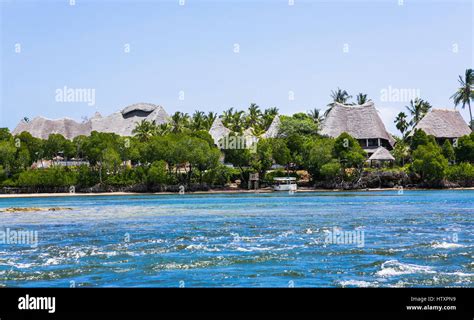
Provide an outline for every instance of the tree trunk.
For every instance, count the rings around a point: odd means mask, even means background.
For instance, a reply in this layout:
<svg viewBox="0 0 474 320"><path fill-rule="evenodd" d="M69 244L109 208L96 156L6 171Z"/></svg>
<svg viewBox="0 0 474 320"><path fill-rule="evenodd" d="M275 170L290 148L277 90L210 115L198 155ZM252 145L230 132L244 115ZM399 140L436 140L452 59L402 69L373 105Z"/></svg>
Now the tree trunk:
<svg viewBox="0 0 474 320"><path fill-rule="evenodd" d="M468 105L470 116L470 126L471 130L474 130L473 121L471 107L470 101L468 99Z"/></svg>

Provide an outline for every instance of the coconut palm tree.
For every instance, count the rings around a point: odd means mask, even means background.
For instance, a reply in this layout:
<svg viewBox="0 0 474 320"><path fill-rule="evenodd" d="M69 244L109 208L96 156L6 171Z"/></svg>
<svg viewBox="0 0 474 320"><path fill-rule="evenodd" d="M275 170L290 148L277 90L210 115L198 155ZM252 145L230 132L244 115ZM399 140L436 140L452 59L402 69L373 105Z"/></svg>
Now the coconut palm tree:
<svg viewBox="0 0 474 320"><path fill-rule="evenodd" d="M206 120L204 112L196 110L193 114L191 119L191 123L190 126L193 131L205 130L206 126Z"/></svg>
<svg viewBox="0 0 474 320"><path fill-rule="evenodd" d="M253 128L258 125L261 120L262 113L258 105L254 103L252 103L248 109L247 122L248 127L252 127Z"/></svg>
<svg viewBox="0 0 474 320"><path fill-rule="evenodd" d="M396 124L396 128L400 131L403 137L405 137L405 133L409 126L409 124L407 120L407 116L404 112L400 112L397 116L394 122Z"/></svg>
<svg viewBox="0 0 474 320"><path fill-rule="evenodd" d="M358 105L362 105L373 100L369 99L367 99L367 94L360 93L356 96L357 102Z"/></svg>
<svg viewBox="0 0 474 320"><path fill-rule="evenodd" d="M456 92L450 97L454 100L455 107L461 103L463 110L467 104L469 110L470 116L470 122L471 130L474 130L473 124L473 120L471 106L471 100L474 101L474 69L467 69L465 72L465 76L464 80L460 75L458 81L460 86Z"/></svg>
<svg viewBox="0 0 474 320"><path fill-rule="evenodd" d="M334 101L328 104L328 109L325 111L324 116L327 117L327 116L334 106L336 102L342 104L346 104L349 99L353 97L345 90L342 90L339 88L336 90L331 91L331 97Z"/></svg>
<svg viewBox="0 0 474 320"><path fill-rule="evenodd" d="M232 121L233 117L234 111L233 107L231 107L223 112L222 117L222 122L224 126L229 127Z"/></svg>
<svg viewBox="0 0 474 320"><path fill-rule="evenodd" d="M323 120L324 119L321 113L320 109L314 108L314 109L309 111L308 114L313 120L316 124L320 124Z"/></svg>
<svg viewBox="0 0 474 320"><path fill-rule="evenodd" d="M275 107L270 107L272 108L265 109L265 110L261 117L261 126L266 132L270 126L273 120L278 114L279 110Z"/></svg>
<svg viewBox="0 0 474 320"><path fill-rule="evenodd" d="M137 123L136 127L133 129L132 134L134 134L141 142L147 141L155 134L157 130L156 131L157 127L154 119L152 122L145 120L140 121L142 122Z"/></svg>
<svg viewBox="0 0 474 320"><path fill-rule="evenodd" d="M158 126L156 130L156 134L162 136L169 134L172 130L172 126L168 123L163 123Z"/></svg>
<svg viewBox="0 0 474 320"><path fill-rule="evenodd" d="M245 112L243 111L236 111L232 116L231 122L229 128L233 131L237 133L242 133L245 128L246 121L245 116L244 118Z"/></svg>
<svg viewBox="0 0 474 320"><path fill-rule="evenodd" d="M205 128L208 132L209 131L212 125L217 117L217 113L213 112L208 112L208 113L205 117Z"/></svg>
<svg viewBox="0 0 474 320"><path fill-rule="evenodd" d="M187 113L183 113L178 111L172 115L170 125L171 123L172 130L170 130L174 133L180 133L184 131L189 126L190 120L189 116Z"/></svg>
<svg viewBox="0 0 474 320"><path fill-rule="evenodd" d="M431 104L428 102L424 100L419 98L415 98L414 100L410 100L410 105L405 107L407 108L407 109L410 113L412 117L411 121L408 123L412 126L415 127L418 123L426 114L431 108Z"/></svg>
<svg viewBox="0 0 474 320"><path fill-rule="evenodd" d="M278 115L279 111L278 108L274 107L272 107L267 109L263 112L271 116L275 116Z"/></svg>

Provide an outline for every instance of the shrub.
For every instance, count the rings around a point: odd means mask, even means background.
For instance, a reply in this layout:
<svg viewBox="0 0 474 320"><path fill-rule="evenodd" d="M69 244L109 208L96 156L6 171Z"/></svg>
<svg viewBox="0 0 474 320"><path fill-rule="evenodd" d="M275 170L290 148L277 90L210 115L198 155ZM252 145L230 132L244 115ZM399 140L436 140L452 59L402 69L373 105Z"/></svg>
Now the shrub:
<svg viewBox="0 0 474 320"><path fill-rule="evenodd" d="M27 187L38 187L42 186L47 187L62 187L76 185L78 180L78 176L77 172L69 170L70 169L59 167L54 167L52 168L36 170L30 170L22 172L18 175L17 185Z"/></svg>
<svg viewBox="0 0 474 320"><path fill-rule="evenodd" d="M223 186L230 182L233 175L236 170L228 167L224 165L218 165L217 167L209 170L204 173L203 177L203 181L208 184L210 185L214 185Z"/></svg>
<svg viewBox="0 0 474 320"><path fill-rule="evenodd" d="M413 153L413 162L411 167L414 172L420 175L423 180L430 181L438 181L442 179L448 166L448 162L446 158L441 154L441 149L436 143L430 143L426 145L420 145Z"/></svg>
<svg viewBox="0 0 474 320"><path fill-rule="evenodd" d="M458 164L449 166L446 171L446 176L449 181L453 182L457 182L469 185L473 183L474 181L474 166L467 162L465 162Z"/></svg>
<svg viewBox="0 0 474 320"><path fill-rule="evenodd" d="M168 176L167 165L165 161L161 160L159 161L155 161L150 167L147 174L147 182L152 185L166 184L168 181Z"/></svg>
<svg viewBox="0 0 474 320"><path fill-rule="evenodd" d="M341 167L340 163L336 160L332 160L332 161L323 165L322 166L320 172L322 176L325 180L330 180L334 179L339 176L340 176L341 172Z"/></svg>

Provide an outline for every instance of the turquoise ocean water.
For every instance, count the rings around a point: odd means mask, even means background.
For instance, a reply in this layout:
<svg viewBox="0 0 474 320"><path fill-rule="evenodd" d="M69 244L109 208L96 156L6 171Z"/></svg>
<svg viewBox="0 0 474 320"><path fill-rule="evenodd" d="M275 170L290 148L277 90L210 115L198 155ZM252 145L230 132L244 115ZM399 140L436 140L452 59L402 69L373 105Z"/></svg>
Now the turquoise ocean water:
<svg viewBox="0 0 474 320"><path fill-rule="evenodd" d="M420 191L340 192L245 194L96 196L0 199L0 209L11 207L71 207L73 211L0 213L0 231L4 236L0 245L0 286L41 287L241 287L365 287L474 286L474 191L444 191ZM11 243L5 236L13 232L26 231L37 235L37 244Z"/></svg>

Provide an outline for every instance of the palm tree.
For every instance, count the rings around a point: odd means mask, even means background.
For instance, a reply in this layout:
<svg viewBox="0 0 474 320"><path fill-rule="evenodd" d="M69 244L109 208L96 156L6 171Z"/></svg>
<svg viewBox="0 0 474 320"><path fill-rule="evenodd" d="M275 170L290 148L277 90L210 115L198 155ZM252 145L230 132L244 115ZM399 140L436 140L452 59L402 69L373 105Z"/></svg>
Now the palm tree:
<svg viewBox="0 0 474 320"><path fill-rule="evenodd" d="M403 137L405 137L404 132L408 129L409 125L408 121L407 120L407 116L404 112L400 112L397 116L394 122L396 124L396 128L400 131Z"/></svg>
<svg viewBox="0 0 474 320"><path fill-rule="evenodd" d="M458 81L460 86L456 92L450 97L454 100L455 107L461 103L462 103L462 108L464 109L466 105L468 106L470 115L470 124L471 130L474 130L472 113L471 106L471 100L474 101L474 69L467 69L465 72L465 76L464 80L460 75Z"/></svg>
<svg viewBox="0 0 474 320"><path fill-rule="evenodd" d="M254 103L252 103L248 109L248 111L247 122L248 126L253 128L258 125L261 119L262 113L260 110L259 106Z"/></svg>
<svg viewBox="0 0 474 320"><path fill-rule="evenodd" d="M327 116L334 106L336 102L342 104L346 104L348 99L352 98L352 96L348 94L347 90L342 90L339 88L336 90L331 91L331 97L334 101L328 104L328 109L325 111L324 116L327 117Z"/></svg>
<svg viewBox="0 0 474 320"><path fill-rule="evenodd" d="M232 107L223 112L222 117L222 123L227 127L231 124L233 117L234 111Z"/></svg>
<svg viewBox="0 0 474 320"><path fill-rule="evenodd" d="M187 113L183 113L178 111L173 114L171 118L171 122L172 132L175 133L180 133L184 131L189 125L189 116Z"/></svg>
<svg viewBox="0 0 474 320"><path fill-rule="evenodd" d="M426 114L431 108L431 107L430 103L424 100L419 98L415 98L415 100L410 100L410 105L405 107L407 108L407 109L410 113L412 117L411 121L409 123L411 126L415 127L418 123Z"/></svg>
<svg viewBox="0 0 474 320"><path fill-rule="evenodd" d="M140 121L133 130L132 133L133 134L142 142L147 141L155 134L157 130L156 131L157 127L154 119L152 122L145 120Z"/></svg>
<svg viewBox="0 0 474 320"><path fill-rule="evenodd" d="M279 111L278 108L274 107L272 107L267 109L263 112L271 116L275 116L278 115Z"/></svg>
<svg viewBox="0 0 474 320"><path fill-rule="evenodd" d="M212 125L217 117L217 113L212 112L208 112L208 113L205 117L205 127L207 131L209 131Z"/></svg>
<svg viewBox="0 0 474 320"><path fill-rule="evenodd" d="M169 134L172 130L172 126L168 123L163 123L159 125L156 130L156 134L162 136Z"/></svg>
<svg viewBox="0 0 474 320"><path fill-rule="evenodd" d="M367 99L367 94L360 93L356 96L357 102L358 105L362 105L366 103L371 101L371 99Z"/></svg>
<svg viewBox="0 0 474 320"><path fill-rule="evenodd" d="M316 124L320 124L323 120L323 117L321 113L320 109L314 108L314 109L309 111L308 114L313 120Z"/></svg>
<svg viewBox="0 0 474 320"><path fill-rule="evenodd" d="M273 120L278 114L279 111L278 108L274 107L266 109L262 115L261 120L261 125L264 130L268 130Z"/></svg>
<svg viewBox="0 0 474 320"><path fill-rule="evenodd" d="M194 131L204 130L206 127L206 120L204 112L196 110L192 116L191 123L191 129Z"/></svg>
<svg viewBox="0 0 474 320"><path fill-rule="evenodd" d="M242 133L245 127L245 124L244 111L236 111L232 116L230 127L231 130L238 133Z"/></svg>

